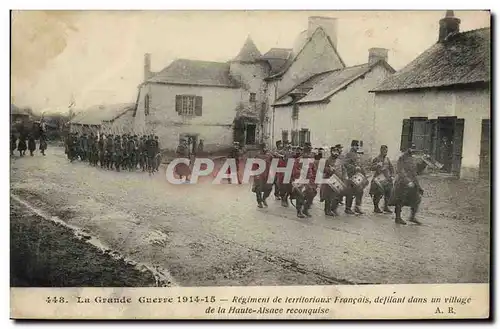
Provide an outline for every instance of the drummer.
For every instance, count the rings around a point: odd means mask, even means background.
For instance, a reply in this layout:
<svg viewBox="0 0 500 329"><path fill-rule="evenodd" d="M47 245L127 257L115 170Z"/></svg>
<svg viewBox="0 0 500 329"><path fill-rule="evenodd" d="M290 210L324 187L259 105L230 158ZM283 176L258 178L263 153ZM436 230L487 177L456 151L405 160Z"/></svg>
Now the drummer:
<svg viewBox="0 0 500 329"><path fill-rule="evenodd" d="M366 176L361 164L360 152L361 152L360 146L360 142L357 140L352 140L351 145L350 151L346 154L344 162L345 167L347 172L348 179L348 190L346 194L346 199L345 214L361 214L365 213L361 211L361 206L363 195L363 188L356 186L352 180L355 174L359 173ZM355 208L353 212L352 208L352 204L355 199Z"/></svg>
<svg viewBox="0 0 500 329"><path fill-rule="evenodd" d="M338 216L337 209L339 202L342 197L342 191L336 190L331 188L329 184L322 184L320 188L320 194L325 203L324 211L326 216ZM331 153L330 157L326 160L325 165L324 178L329 178L333 175L335 175L339 178L341 182L345 182L347 179L345 170L343 164L337 159L340 153L339 149L335 147L331 147L330 151Z"/></svg>
<svg viewBox="0 0 500 329"><path fill-rule="evenodd" d="M370 186L369 194L371 195L373 202L375 213L392 213L388 206L388 201L390 197L393 183L394 169L391 162L387 156L388 148L385 144L380 147L380 154L372 160L371 169L374 173ZM383 212L379 207L379 203L383 196L384 200L384 205Z"/></svg>

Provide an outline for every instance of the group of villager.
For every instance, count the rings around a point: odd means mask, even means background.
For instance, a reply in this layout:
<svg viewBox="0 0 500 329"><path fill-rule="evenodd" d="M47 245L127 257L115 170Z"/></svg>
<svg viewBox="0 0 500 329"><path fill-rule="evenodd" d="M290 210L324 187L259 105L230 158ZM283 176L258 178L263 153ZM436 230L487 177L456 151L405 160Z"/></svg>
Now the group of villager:
<svg viewBox="0 0 500 329"><path fill-rule="evenodd" d="M319 191L320 202L324 202L324 215L329 216L338 216L338 206L345 204L344 212L348 215L363 214L361 208L364 191L370 184L369 193L373 202L374 212L380 214L390 214L394 212L388 207L395 207L395 223L403 225L407 224L401 217L402 207L411 207L410 223L421 224L416 218L417 211L420 204L423 191L417 177L425 168L427 164L414 156L415 144L405 150L398 160L395 169L387 156L388 149L386 145L381 145L379 155L372 160L368 168L364 167L361 160L362 152L359 141L353 139L349 153L342 155L343 147L339 144L331 147L329 156L325 162L324 170L318 172L318 166L323 154L312 153L311 143L305 143L303 148L299 147L293 150L291 145L280 141L276 142L276 151L269 151L265 144L261 144L259 152L256 157L264 160L266 164L265 171L253 178L252 192L256 194L256 200L259 208L267 207L267 199L270 195L274 185L274 194L276 198L281 200L282 207L289 207L289 200L295 207L299 218L311 217L310 210L312 204ZM290 182L284 180L285 174L278 170L274 175L274 179L268 180L270 174L271 162L273 158L278 158L278 167L286 167L289 159L294 159ZM298 182L304 163L309 163L306 172L306 181ZM328 179L328 183L316 184L316 174L322 174L324 179ZM236 144L230 156L238 159L239 144ZM371 171L373 174L370 182L367 171ZM382 209L379 202L384 201ZM307 157L310 161L301 161Z"/></svg>
<svg viewBox="0 0 500 329"><path fill-rule="evenodd" d="M95 167L99 166L104 169L114 170L118 171L122 170L135 171L139 168L143 171L147 171L151 174L158 171L161 163L161 155L158 135L144 135L140 137L136 135L127 134L117 135L110 134L106 135L103 134L99 135L85 133L81 134L75 132L70 134L66 137L65 146L65 152L68 158L71 162L78 160L86 162Z"/></svg>
<svg viewBox="0 0 500 329"><path fill-rule="evenodd" d="M10 155L13 156L16 149L21 157L25 156L26 150L30 151L30 156L34 156L34 152L36 151L37 147L37 141L34 132L27 132L29 133L21 132L18 137L14 132L11 132L10 139ZM47 138L45 132L41 131L39 135L39 144L38 148L41 154L45 157L45 151L47 148Z"/></svg>

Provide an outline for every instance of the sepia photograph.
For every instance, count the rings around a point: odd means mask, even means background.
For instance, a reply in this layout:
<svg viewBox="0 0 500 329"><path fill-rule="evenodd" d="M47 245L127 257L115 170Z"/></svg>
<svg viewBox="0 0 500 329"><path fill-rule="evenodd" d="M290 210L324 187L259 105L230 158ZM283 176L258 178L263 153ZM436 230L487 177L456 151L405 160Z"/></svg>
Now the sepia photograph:
<svg viewBox="0 0 500 329"><path fill-rule="evenodd" d="M264 317L335 317L327 305L349 304L431 304L428 316L457 314L453 307L476 302L488 312L491 259L491 11L449 10L421 11L99 11L11 10L10 115L10 262L11 314L40 314L23 303L64 308L60 314L80 314L78 304L129 304L122 313L132 317L134 304L168 303L187 308L189 303L205 304L199 313L169 313L168 317L226 316L228 312L209 303L234 303L225 308L236 315L255 314ZM386 285L411 289L411 293L391 297L392 287L380 297L360 292L353 298L325 291L369 287L381 290ZM267 303L309 304L310 311L271 308ZM418 285L449 285L448 293L427 294ZM303 287L324 287L325 296L299 294ZM127 295L127 288L147 288L150 295ZM205 288L229 291L225 297L198 291ZM261 297L237 292L239 288L257 289ZM169 294L169 289L194 288L187 294ZM82 293L88 289L112 289L107 294ZM475 299L457 289L485 294ZM38 297L31 288L47 288ZM288 289L278 302L279 291L280 287ZM73 288L65 298L60 288Z"/></svg>

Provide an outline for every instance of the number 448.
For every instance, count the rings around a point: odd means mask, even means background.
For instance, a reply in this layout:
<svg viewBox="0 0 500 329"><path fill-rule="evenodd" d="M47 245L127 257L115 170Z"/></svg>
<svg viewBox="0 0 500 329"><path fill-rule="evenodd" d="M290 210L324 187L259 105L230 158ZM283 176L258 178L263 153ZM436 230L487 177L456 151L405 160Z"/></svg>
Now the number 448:
<svg viewBox="0 0 500 329"><path fill-rule="evenodd" d="M68 301L63 297L58 297L55 296L51 297L47 297L46 299L46 303L67 303Z"/></svg>

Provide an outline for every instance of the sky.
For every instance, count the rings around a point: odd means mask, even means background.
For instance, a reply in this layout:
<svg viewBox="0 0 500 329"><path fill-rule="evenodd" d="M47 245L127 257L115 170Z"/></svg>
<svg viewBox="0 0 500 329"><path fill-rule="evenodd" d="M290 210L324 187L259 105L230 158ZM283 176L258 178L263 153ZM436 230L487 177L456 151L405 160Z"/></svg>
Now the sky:
<svg viewBox="0 0 500 329"><path fill-rule="evenodd" d="M309 16L318 15L338 18L338 51L348 66L368 62L368 48L380 47L389 49L389 63L397 70L403 67L437 41L439 21L444 15L443 11L219 11L18 11L12 13L11 58L11 101L19 107L30 106L36 111L66 111L73 99L77 109L84 109L94 105L127 102L135 102L137 95L137 86L142 82L144 53L151 53L152 71L159 71L176 58L183 58L214 61L226 61L236 56L248 35L263 54L272 47L291 48L300 32L307 29ZM461 19L460 30L464 31L490 26L490 12L480 11L455 11L455 16Z"/></svg>

